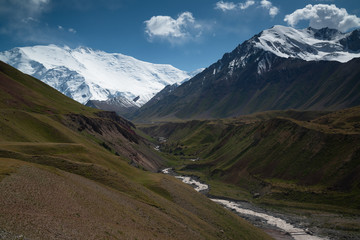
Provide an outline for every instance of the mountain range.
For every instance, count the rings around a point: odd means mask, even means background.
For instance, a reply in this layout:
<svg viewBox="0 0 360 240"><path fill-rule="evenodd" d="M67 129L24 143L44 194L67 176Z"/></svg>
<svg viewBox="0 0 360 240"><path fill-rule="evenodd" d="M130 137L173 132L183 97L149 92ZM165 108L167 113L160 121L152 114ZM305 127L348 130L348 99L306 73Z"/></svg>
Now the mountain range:
<svg viewBox="0 0 360 240"><path fill-rule="evenodd" d="M84 47L79 47L75 49L53 45L45 46L19 47L0 53L0 59L25 73L34 76L71 98L85 105L89 100L106 101L110 99L116 99L121 106L129 108L137 108L145 103L150 99L159 91L167 85L181 82L190 78L193 75L167 64L154 64L138 60L132 57L117 53L109 53Z"/></svg>
<svg viewBox="0 0 360 240"><path fill-rule="evenodd" d="M290 27L274 26L273 28L263 31L241 44L230 53L226 53L223 57L190 80L166 93L165 89L139 109L131 118L139 120L210 118L218 118L229 117L256 112L270 110L279 110L291 108L305 110L335 110L360 104L359 62L360 52L360 30L355 30L349 33L342 33L336 30L327 28L319 29L308 28L299 30Z"/></svg>
<svg viewBox="0 0 360 240"><path fill-rule="evenodd" d="M0 54L0 60L4 61L20 70L37 78L77 101L88 106L113 111L128 118L136 120L210 118L229 117L261 111L287 109L292 108L304 110L334 110L359 104L358 61L352 59L360 57L360 29L345 34L330 28L316 29L312 28L296 29L277 25L261 32L241 44L235 49L207 68L188 73L175 68L171 65L147 63L122 54L104 52L84 47L74 49L52 45L15 48Z"/></svg>

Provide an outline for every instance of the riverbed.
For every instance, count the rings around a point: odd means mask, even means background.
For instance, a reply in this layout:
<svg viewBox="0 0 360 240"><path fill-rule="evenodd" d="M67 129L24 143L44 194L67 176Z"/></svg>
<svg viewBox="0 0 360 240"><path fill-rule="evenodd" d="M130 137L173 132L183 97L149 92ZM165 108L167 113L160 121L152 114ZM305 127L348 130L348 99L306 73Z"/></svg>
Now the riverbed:
<svg viewBox="0 0 360 240"><path fill-rule="evenodd" d="M276 239L314 240L325 240L328 238L324 238L312 235L307 229L303 229L295 226L287 221L279 217L276 217L267 212L266 211L253 206L248 202L241 202L211 197L209 199L235 212L240 216L250 221L251 222L255 221L257 226L264 229L269 234ZM191 176L182 176L177 174L170 168L162 169L162 173L171 175L187 184L193 186L196 191L206 194L209 189L208 185L199 181ZM254 210L257 209L258 211Z"/></svg>

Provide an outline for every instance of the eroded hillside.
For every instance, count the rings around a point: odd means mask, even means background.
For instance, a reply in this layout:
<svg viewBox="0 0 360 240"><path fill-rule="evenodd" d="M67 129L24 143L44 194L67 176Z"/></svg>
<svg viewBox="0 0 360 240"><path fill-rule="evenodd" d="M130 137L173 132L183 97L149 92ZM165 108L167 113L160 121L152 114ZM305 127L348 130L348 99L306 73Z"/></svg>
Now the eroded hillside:
<svg viewBox="0 0 360 240"><path fill-rule="evenodd" d="M4 63L0 63L0 193L0 235L30 239L219 239L266 239L270 237L248 223L197 193L192 188L169 176L142 170L142 168L154 171L163 163L163 159L146 146L146 142L136 134L131 123L109 112L103 112L85 107L66 97L37 80L14 69Z"/></svg>

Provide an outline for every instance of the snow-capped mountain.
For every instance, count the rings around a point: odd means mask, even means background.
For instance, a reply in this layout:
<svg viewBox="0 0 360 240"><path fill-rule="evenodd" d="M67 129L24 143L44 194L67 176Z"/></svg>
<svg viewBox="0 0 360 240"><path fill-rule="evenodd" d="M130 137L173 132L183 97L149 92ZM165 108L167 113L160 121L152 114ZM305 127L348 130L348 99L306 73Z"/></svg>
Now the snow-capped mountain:
<svg viewBox="0 0 360 240"><path fill-rule="evenodd" d="M308 28L300 30L283 26L275 26L261 32L236 47L232 52L224 54L222 58L188 81L171 91L162 91L133 114L132 118L140 120L178 117L184 119L188 118L229 117L261 111L293 108L297 109L326 110L335 110L360 104L360 84L356 75L360 58L360 29L347 33L342 33L336 30L327 28L319 29Z"/></svg>
<svg viewBox="0 0 360 240"><path fill-rule="evenodd" d="M305 29L294 29L294 28L277 25L269 29L261 32L237 47L229 56L232 60L227 64L231 74L236 68L245 67L248 62L258 61L258 73L260 74L271 69L271 62L274 56L273 55L283 58L296 58L308 61L318 61L322 60L329 61L347 62L354 58L360 57L360 30L355 30L349 33L342 33L337 30L328 28L316 29L310 27ZM220 70L215 69L214 74ZM223 63L220 68L225 67Z"/></svg>
<svg viewBox="0 0 360 240"><path fill-rule="evenodd" d="M189 79L191 75L170 65L164 64L154 64L138 60L132 57L117 53L108 53L84 47L73 49L66 47L61 47L54 45L44 46L21 47L0 53L0 59L23 72L33 76L39 79L77 101L84 104L91 100L98 100L105 101L111 98L121 99L122 104L126 107L138 107L144 104L167 85L181 82L185 79Z"/></svg>
<svg viewBox="0 0 360 240"><path fill-rule="evenodd" d="M344 34L334 29L325 28L321 29L308 28L299 30L290 27L278 26L274 26L273 28L263 31L260 36L252 38L252 43L256 47L275 54L280 57L287 58L291 57L294 58L299 58L307 61L320 60L347 62L356 57L360 57L359 51L355 52L346 44L353 36L357 36L359 41L359 30L355 30L354 32Z"/></svg>

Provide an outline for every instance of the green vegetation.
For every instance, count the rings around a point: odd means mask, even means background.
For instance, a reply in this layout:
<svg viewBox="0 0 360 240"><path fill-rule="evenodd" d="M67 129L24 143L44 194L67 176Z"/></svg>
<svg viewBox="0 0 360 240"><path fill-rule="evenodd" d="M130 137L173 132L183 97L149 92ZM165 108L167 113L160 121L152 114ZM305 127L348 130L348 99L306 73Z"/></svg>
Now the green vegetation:
<svg viewBox="0 0 360 240"><path fill-rule="evenodd" d="M296 213L301 215L305 212L318 213L347 214L355 216L352 227L359 231L360 227L356 222L360 211L360 107L354 107L345 110L329 112L275 111L255 114L238 118L204 121L193 121L178 123L168 123L156 124L140 127L144 132L154 137L163 137L168 140L162 143L161 148L162 153L169 159L168 165L174 167L181 174L197 175L204 181L211 186L209 194L229 198L248 201L274 209Z"/></svg>
<svg viewBox="0 0 360 240"><path fill-rule="evenodd" d="M66 238L71 239L239 239L270 239L267 235L235 215L209 200L175 178L162 174L150 172L158 170L165 160L149 147L150 143L136 133L133 124L111 113L87 108L68 98L32 77L23 74L0 61L0 150L0 228L18 235L36 239Z"/></svg>

